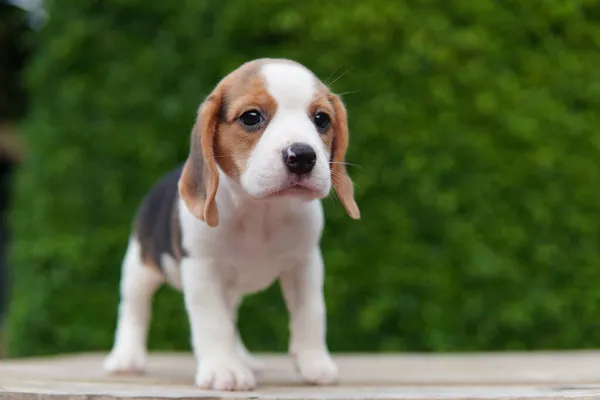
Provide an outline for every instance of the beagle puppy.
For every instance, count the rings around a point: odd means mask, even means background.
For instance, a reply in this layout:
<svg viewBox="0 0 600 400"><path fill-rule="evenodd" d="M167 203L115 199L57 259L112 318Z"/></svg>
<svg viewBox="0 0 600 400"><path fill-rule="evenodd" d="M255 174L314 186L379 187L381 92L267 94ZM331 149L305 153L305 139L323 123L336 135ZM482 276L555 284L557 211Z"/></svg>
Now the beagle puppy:
<svg viewBox="0 0 600 400"><path fill-rule="evenodd" d="M250 391L257 386L254 373L262 365L248 353L237 329L237 309L244 295L261 291L279 280L290 317L290 353L303 380L311 384L331 384L337 381L337 368L329 353L326 341L326 313L323 294L324 269L320 243L324 220L321 201L334 189L349 216L355 220L361 217L354 197L353 184L346 171L344 158L348 145L347 112L340 98L303 65L287 59L259 59L245 63L222 79L201 105L192 131L189 155L183 165L165 175L148 193L137 212L122 265L118 317L113 348L103 364L106 371L113 372L142 372L145 363L152 297L161 284L166 283L182 291L191 329L191 343L197 363L195 382L202 389Z"/></svg>

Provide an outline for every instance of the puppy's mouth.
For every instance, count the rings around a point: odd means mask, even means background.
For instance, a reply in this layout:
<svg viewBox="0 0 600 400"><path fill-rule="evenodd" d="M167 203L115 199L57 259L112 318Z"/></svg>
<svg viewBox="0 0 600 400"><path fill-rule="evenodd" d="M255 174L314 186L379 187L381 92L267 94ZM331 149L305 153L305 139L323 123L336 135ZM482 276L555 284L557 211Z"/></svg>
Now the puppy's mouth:
<svg viewBox="0 0 600 400"><path fill-rule="evenodd" d="M297 183L292 183L265 196L267 198L291 197L295 197L309 199L313 199L320 198L320 191L310 186L300 182L295 182Z"/></svg>

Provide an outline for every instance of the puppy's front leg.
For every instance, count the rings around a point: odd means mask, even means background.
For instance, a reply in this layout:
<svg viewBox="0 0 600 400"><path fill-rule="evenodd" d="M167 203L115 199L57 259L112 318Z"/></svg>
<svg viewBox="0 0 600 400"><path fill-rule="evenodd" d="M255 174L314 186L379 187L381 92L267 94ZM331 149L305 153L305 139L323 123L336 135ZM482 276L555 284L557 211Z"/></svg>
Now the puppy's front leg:
<svg viewBox="0 0 600 400"><path fill-rule="evenodd" d="M192 344L198 365L196 375L196 383L199 387L207 389L240 391L253 389L256 385L254 374L242 361L239 357L236 350L237 339L235 324L231 314L228 294L218 273L216 265L210 260L200 260L188 258L181 261L182 279L185 303L190 322L192 338Z"/></svg>
<svg viewBox="0 0 600 400"><path fill-rule="evenodd" d="M318 246L302 263L285 272L280 276L280 280L284 296L290 316L291 339L290 344L290 352L295 359L297 368L306 382L313 384L331 384L336 382L338 374L337 367L331 358L326 343L326 314L323 293L323 263L320 250Z"/></svg>

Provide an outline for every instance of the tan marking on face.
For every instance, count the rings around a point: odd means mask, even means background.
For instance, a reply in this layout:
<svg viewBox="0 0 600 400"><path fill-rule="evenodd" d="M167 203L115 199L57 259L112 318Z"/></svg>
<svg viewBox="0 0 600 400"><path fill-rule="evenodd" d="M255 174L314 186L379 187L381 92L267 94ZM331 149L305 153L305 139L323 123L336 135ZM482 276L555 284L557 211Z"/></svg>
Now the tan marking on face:
<svg viewBox="0 0 600 400"><path fill-rule="evenodd" d="M331 120L331 124L327 131L320 135L321 139L325 144L326 148L330 153L332 147L334 132L333 127L333 123L335 119L335 113L333 105L329 99L331 93L328 87L318 80L316 93L308 109L308 116L312 119L316 113L321 112L328 114Z"/></svg>
<svg viewBox="0 0 600 400"><path fill-rule="evenodd" d="M231 74L223 83L225 87L225 99L221 117L217 126L217 133L215 143L215 151L216 161L225 173L238 180L245 168L250 154L256 145L270 121L276 113L277 107L276 101L270 96L265 87L264 78L260 75L259 71L265 61L250 63ZM265 120L259 129L247 129L238 119L243 113L251 110L256 110L262 113Z"/></svg>

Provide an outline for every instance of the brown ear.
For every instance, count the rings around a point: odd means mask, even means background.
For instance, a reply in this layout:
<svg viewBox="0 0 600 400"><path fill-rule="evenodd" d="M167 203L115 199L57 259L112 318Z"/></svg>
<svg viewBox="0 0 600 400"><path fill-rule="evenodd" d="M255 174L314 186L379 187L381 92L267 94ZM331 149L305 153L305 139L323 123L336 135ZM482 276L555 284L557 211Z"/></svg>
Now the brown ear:
<svg viewBox="0 0 600 400"><path fill-rule="evenodd" d="M333 138L331 156L331 177L334 188L340 200L348 215L354 219L360 219L360 211L354 197L354 190L352 181L347 172L345 162L345 155L348 147L349 137L347 122L347 116L345 108L341 100L337 95L331 94L330 100L334 108L335 116L333 122L334 135Z"/></svg>
<svg viewBox="0 0 600 400"><path fill-rule="evenodd" d="M209 226L214 227L218 225L218 211L215 198L219 183L219 178L214 151L214 143L222 100L222 96L218 87L214 92L210 94L200 107L191 135L190 151L182 172L179 182L179 193L190 211L197 219L205 221Z"/></svg>

